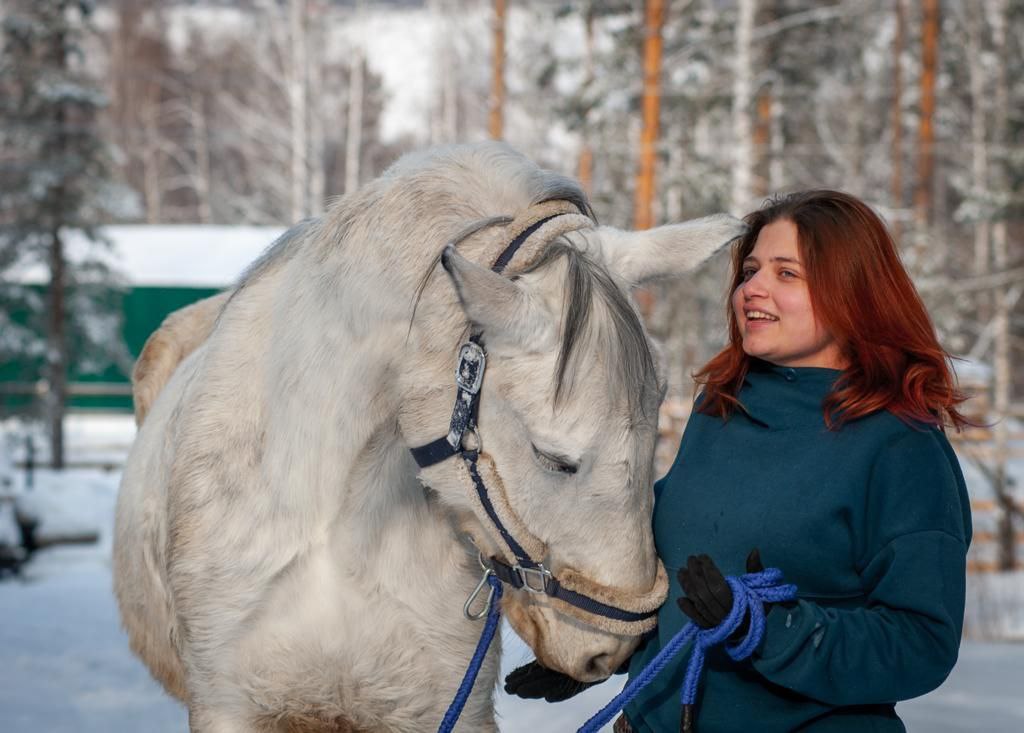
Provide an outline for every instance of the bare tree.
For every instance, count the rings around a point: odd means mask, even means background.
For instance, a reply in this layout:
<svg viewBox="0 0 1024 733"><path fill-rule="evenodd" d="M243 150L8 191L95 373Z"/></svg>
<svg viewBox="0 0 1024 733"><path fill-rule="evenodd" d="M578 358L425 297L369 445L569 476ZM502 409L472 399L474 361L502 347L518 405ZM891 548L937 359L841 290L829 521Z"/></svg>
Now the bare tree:
<svg viewBox="0 0 1024 733"><path fill-rule="evenodd" d="M344 189L346 194L354 191L358 187L360 171L360 154L362 143L362 118L364 91L363 86L365 63L361 47L357 46L352 54L349 79L348 112L346 142L345 184Z"/></svg>
<svg viewBox="0 0 1024 733"><path fill-rule="evenodd" d="M305 217L309 212L307 184L308 178L308 81L309 69L306 55L308 43L307 7L306 0L289 0L289 42L290 60L287 79L290 119L291 149L291 221L297 221Z"/></svg>
<svg viewBox="0 0 1024 733"><path fill-rule="evenodd" d="M489 134L492 139L502 139L504 132L505 79L505 33L507 9L505 0L494 0L493 5L492 32L493 45L492 52L492 83L489 104Z"/></svg>
<svg viewBox="0 0 1024 733"><path fill-rule="evenodd" d="M733 59L732 118L733 146L733 167L730 206L732 211L739 212L748 204L752 191L752 179L753 157L750 113L752 81L752 37L757 6L757 0L739 0Z"/></svg>

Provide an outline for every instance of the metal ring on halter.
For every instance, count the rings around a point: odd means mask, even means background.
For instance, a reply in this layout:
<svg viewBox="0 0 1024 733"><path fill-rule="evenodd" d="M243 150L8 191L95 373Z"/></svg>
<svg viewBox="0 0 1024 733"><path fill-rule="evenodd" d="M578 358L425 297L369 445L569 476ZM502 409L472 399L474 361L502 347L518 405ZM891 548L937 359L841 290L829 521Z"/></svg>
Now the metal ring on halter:
<svg viewBox="0 0 1024 733"><path fill-rule="evenodd" d="M493 570L489 567L485 567L484 572L480 580L465 602L463 609L464 616L468 619L473 620L478 620L483 618L488 614L495 591L493 587L489 588L487 600L480 612L476 613L471 612L471 606L487 583L489 577L494 574Z"/></svg>

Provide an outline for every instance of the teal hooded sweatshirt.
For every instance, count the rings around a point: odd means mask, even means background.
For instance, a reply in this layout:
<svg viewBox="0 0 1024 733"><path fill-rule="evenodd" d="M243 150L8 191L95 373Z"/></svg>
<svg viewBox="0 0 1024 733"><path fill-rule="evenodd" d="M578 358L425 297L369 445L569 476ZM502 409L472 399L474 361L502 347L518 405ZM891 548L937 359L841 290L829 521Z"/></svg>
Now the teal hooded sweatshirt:
<svg viewBox="0 0 1024 733"><path fill-rule="evenodd" d="M693 411L671 471L655 485L654 531L656 546L671 579L669 598L659 612L657 628L630 660L629 675L634 677L688 621L674 600L682 595L675 573L690 555L708 553L725 574L742 574L747 553L756 546L766 567L776 567L799 589L797 602L771 607L762 643L750 659L734 663L721 648L709 651L696 703L696 733L812 731L819 733L905 730L894 703L933 691L947 676L957 660L964 611L966 554L971 535L969 500L959 464L944 434L934 427L909 425L886 412L875 413L831 431L825 426L822 403L841 372L819 368L782 368L756 360L739 395L742 407L727 420ZM686 647L624 711L637 733L678 733L681 689L690 649Z"/></svg>

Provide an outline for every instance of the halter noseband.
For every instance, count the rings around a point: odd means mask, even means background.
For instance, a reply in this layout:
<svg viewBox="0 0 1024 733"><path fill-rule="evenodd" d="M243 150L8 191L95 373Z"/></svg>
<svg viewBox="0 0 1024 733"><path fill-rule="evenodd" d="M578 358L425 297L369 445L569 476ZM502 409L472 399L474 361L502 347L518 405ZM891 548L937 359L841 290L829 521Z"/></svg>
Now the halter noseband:
<svg viewBox="0 0 1024 733"><path fill-rule="evenodd" d="M466 603L466 615L472 617L468 607L486 584L487 576L492 575L512 587L552 598L558 608L588 624L613 633L638 635L654 627L658 610L667 593L667 577L660 560L654 589L643 596L627 598L628 603L623 603L622 592L596 583L571 570L558 578L538 560L546 555L545 544L527 529L509 505L504 488L490 458L478 449L464 448L463 439L467 432L476 433L480 391L486 365L486 352L482 344L482 332L474 331L460 347L455 377L457 393L447 434L429 443L409 449L421 469L458 455L476 500L477 515L494 529L508 550L513 562L508 563L496 556L480 559L484 577ZM526 228L507 245L491 267L494 272L501 273L527 239L546 223L569 212L564 211L541 218ZM494 490L490 491L481 474L481 465L489 473Z"/></svg>

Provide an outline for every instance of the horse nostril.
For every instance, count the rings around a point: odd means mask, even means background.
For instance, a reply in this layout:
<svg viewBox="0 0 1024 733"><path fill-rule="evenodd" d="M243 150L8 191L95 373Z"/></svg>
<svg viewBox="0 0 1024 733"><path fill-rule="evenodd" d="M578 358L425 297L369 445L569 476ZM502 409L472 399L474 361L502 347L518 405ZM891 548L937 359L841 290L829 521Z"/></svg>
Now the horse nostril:
<svg viewBox="0 0 1024 733"><path fill-rule="evenodd" d="M605 653L601 653L591 658L586 664L585 673L588 678L594 680L605 679L611 675L611 655Z"/></svg>

